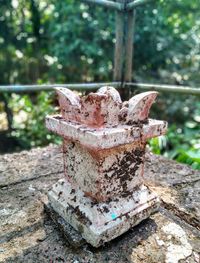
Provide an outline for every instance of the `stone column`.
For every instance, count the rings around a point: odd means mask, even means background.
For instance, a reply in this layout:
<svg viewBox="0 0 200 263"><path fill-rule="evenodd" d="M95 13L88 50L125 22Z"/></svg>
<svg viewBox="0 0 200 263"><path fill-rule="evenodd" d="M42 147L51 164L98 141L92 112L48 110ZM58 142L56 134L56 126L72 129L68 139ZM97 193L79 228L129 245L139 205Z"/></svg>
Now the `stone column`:
<svg viewBox="0 0 200 263"><path fill-rule="evenodd" d="M143 182L145 149L147 139L161 135L165 133L167 128L167 123L162 121L148 119L149 110L157 95L157 92L145 92L133 97L127 102L122 102L119 93L113 87L101 87L97 92L81 97L67 89L57 88L58 97L61 111L61 115L55 116L46 116L46 124L47 128L63 137L63 149L64 169L65 173L62 179L57 182L48 193L49 202L53 209L80 233L86 241L96 247L100 246L104 243L113 239L148 217L159 208L159 198L147 188Z"/></svg>

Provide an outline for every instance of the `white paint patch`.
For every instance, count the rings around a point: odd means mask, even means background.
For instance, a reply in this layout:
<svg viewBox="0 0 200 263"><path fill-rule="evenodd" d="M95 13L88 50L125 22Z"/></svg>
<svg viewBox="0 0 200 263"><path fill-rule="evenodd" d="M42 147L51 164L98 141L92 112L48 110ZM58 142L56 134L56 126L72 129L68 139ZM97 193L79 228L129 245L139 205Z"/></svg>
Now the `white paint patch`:
<svg viewBox="0 0 200 263"><path fill-rule="evenodd" d="M165 263L177 263L180 261L178 260L184 259L188 257L192 254L192 248L188 241L187 236L184 230L178 225L174 223L170 223L161 228L165 233L175 238L170 239L172 240L167 241L167 250Z"/></svg>
<svg viewBox="0 0 200 263"><path fill-rule="evenodd" d="M160 237L156 237L156 241L159 247L160 246L164 246L165 244L166 243L162 240L158 238Z"/></svg>

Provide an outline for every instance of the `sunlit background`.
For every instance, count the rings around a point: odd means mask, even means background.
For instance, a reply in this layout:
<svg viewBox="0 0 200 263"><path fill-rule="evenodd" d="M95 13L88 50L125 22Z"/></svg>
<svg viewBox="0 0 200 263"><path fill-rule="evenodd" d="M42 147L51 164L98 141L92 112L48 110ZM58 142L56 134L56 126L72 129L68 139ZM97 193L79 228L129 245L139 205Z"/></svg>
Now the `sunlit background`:
<svg viewBox="0 0 200 263"><path fill-rule="evenodd" d="M60 1L46 0L0 0L0 85L9 84L30 84L90 82L112 81L113 63L113 54L115 39L115 17L114 12L103 8L88 5L76 0L64 0ZM200 17L199 0L159 0L137 9L134 39L134 47L133 80L139 82L184 85L195 87L200 87ZM59 138L47 131L44 126L44 119L46 114L54 112L57 106L55 94L50 92L27 93L18 94L0 93L0 153L19 151L33 147L44 146L52 142L59 143ZM152 111L151 116L169 121L169 130L167 136L154 139L149 142L151 149L155 152L188 164L196 169L200 169L200 97L162 93Z"/></svg>

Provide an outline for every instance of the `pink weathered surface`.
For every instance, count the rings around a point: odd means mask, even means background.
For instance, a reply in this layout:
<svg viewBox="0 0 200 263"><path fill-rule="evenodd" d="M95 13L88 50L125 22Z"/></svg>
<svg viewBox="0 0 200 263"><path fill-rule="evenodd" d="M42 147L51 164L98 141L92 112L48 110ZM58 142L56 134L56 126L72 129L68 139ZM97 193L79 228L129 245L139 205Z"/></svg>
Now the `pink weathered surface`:
<svg viewBox="0 0 200 263"><path fill-rule="evenodd" d="M56 89L58 94L59 104L61 109L61 113L63 117L66 121L71 121L77 123L81 123L91 127L97 127L113 126L118 125L119 121L118 122L118 117L121 104L121 99L118 91L111 87L101 87L97 93L90 93L89 95L81 97L81 98L69 89L58 88Z"/></svg>
<svg viewBox="0 0 200 263"><path fill-rule="evenodd" d="M71 224L77 230L82 229L82 235L91 245L98 246L112 239L128 230L132 226L138 223L147 217L158 208L158 198L146 188L143 181L145 148L147 139L165 134L167 127L167 123L163 121L148 119L149 112L150 108L157 96L157 92L148 92L142 93L133 97L127 102L122 102L118 91L111 87L103 87L95 93L91 93L86 96L80 97L69 90L57 89L62 116L47 116L46 121L46 126L49 130L54 132L63 137L63 155L65 179L61 182L58 182L49 193L49 199L53 208ZM105 211L100 211L102 206ZM87 219L82 221L82 216ZM141 198L137 201L138 196Z"/></svg>
<svg viewBox="0 0 200 263"><path fill-rule="evenodd" d="M80 122L80 116L81 110L80 101L80 97L76 94L70 90L68 89L61 88L57 88L58 99L60 107L61 113L64 119L70 121Z"/></svg>
<svg viewBox="0 0 200 263"><path fill-rule="evenodd" d="M149 115L149 111L158 94L158 92L152 91L150 92L145 92L137 95L133 97L129 100L128 114L127 118L127 122L131 122L135 123L140 122L147 121Z"/></svg>
<svg viewBox="0 0 200 263"><path fill-rule="evenodd" d="M74 123L65 121L61 116L58 115L54 116L46 116L46 127L51 131L69 140L76 141L85 146L92 148L106 149L114 147L121 145L128 144L138 141L142 141L165 134L167 127L167 123L164 121L148 119L148 124L143 124L139 126L135 125L121 125L121 124L116 127L94 128L81 124Z"/></svg>
<svg viewBox="0 0 200 263"><path fill-rule="evenodd" d="M122 103L121 98L119 93L115 88L107 86L103 86L105 87L101 87L97 92L99 94L104 94L110 96L114 102L115 101L117 103Z"/></svg>
<svg viewBox="0 0 200 263"><path fill-rule="evenodd" d="M133 97L127 102L122 103L119 92L112 87L102 87L95 93L91 93L85 96L80 97L69 89L57 88L58 97L62 115L65 120L77 123L84 124L87 126L96 128L107 127L114 127L121 123L122 124L137 124L142 122L146 122L148 118L150 108L156 98L158 93L153 91L151 92L145 92L137 95Z"/></svg>
<svg viewBox="0 0 200 263"><path fill-rule="evenodd" d="M124 102L121 109L120 114L121 120L126 124L128 124L143 123L147 121L149 115L149 111L156 98L158 94L158 92L150 91L152 92L145 92L137 95L131 98L128 102Z"/></svg>

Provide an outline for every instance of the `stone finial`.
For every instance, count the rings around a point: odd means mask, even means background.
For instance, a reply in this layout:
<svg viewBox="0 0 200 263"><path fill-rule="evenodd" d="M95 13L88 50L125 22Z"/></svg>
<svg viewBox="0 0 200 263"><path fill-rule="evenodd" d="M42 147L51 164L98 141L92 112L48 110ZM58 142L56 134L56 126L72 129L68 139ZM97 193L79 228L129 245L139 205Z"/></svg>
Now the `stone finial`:
<svg viewBox="0 0 200 263"><path fill-rule="evenodd" d="M149 111L152 104L156 98L157 92L152 91L142 93L133 97L128 102L122 102L119 94L117 90L111 87L102 87L96 93L92 93L81 97L67 89L57 88L58 97L62 116L46 116L46 125L48 129L63 137L63 144L64 178L56 183L48 193L49 201L54 210L79 232L91 244L96 247L120 235L149 216L159 208L159 198L147 188L143 182L145 155L145 148L147 139L161 135L165 133L167 128L167 123L163 121L148 119Z"/></svg>
<svg viewBox="0 0 200 263"><path fill-rule="evenodd" d="M64 119L70 121L80 122L81 105L80 104L80 97L76 94L70 90L65 88L56 88L58 96L58 99L60 107L61 113Z"/></svg>
<svg viewBox="0 0 200 263"><path fill-rule="evenodd" d="M58 97L62 115L65 120L77 123L84 124L90 127L114 127L119 124L135 124L147 121L149 113L150 108L152 104L155 100L158 93L153 91L149 92L145 92L137 95L133 97L127 102L122 103L120 95L118 91L112 87L102 87L95 93L91 93L85 96L80 97L68 89L57 88Z"/></svg>
<svg viewBox="0 0 200 263"><path fill-rule="evenodd" d="M137 95L133 97L127 102L123 103L122 110L121 108L122 116L125 114L124 123L129 124L145 123L147 121L149 113L149 111L156 98L158 94L158 92L152 91L148 92L144 92Z"/></svg>

